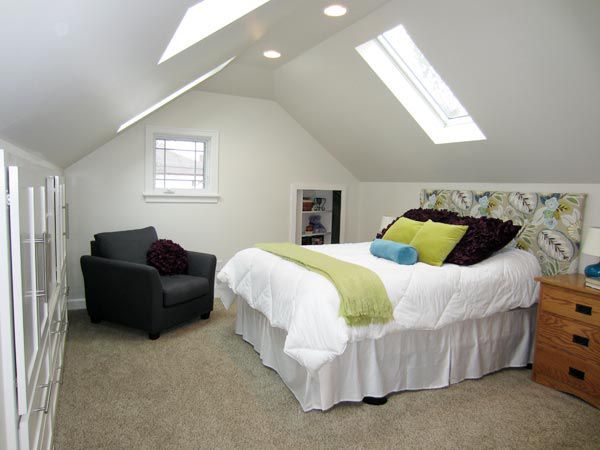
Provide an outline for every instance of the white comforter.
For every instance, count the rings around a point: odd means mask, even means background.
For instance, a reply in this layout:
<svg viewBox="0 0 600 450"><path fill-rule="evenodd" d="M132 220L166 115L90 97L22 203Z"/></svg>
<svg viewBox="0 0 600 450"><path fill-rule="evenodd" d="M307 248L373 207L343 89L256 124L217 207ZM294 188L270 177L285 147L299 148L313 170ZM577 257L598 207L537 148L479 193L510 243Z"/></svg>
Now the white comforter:
<svg viewBox="0 0 600 450"><path fill-rule="evenodd" d="M371 269L381 278L394 308L394 320L384 325L379 324L360 327L349 327L338 313L340 299L334 285L324 277L274 255L256 248L245 249L236 254L223 268L216 278L224 306L228 309L238 295L252 307L266 316L272 325L287 330L284 352L310 371L317 371L321 366L344 352L348 342L378 338L386 334L405 329L438 329L455 322L480 318L519 307L529 307L537 301L538 287L533 278L540 275L540 265L531 253L512 248L504 249L481 263L471 266L445 265L437 268L423 263L406 266L375 257L369 251L370 242L353 244L311 246L310 249Z"/></svg>

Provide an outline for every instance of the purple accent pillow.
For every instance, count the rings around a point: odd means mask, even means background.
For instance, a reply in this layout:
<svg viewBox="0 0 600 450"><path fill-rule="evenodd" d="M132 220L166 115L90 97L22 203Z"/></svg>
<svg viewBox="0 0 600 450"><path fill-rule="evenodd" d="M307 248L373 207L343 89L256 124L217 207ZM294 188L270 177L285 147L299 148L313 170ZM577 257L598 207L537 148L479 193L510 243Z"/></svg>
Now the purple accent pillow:
<svg viewBox="0 0 600 450"><path fill-rule="evenodd" d="M407 211L403 216L410 219L424 222L428 220L454 225L467 225L469 229L444 262L460 265L472 265L484 260L511 242L517 235L521 227L514 225L510 220L505 222L499 219L486 217L476 218L468 216L461 216L453 211L418 208ZM380 239L395 221L378 234Z"/></svg>
<svg viewBox="0 0 600 450"><path fill-rule="evenodd" d="M475 264L486 259L504 247L514 239L518 233L521 227L514 225L510 220L505 222L499 219L486 217L477 218L466 216L455 218L450 218L448 223L458 225L468 225L468 231L446 259L445 262L460 265L470 265Z"/></svg>
<svg viewBox="0 0 600 450"><path fill-rule="evenodd" d="M160 275L168 275L183 274L187 272L188 266L188 261L187 252L179 245L170 240L164 239L159 239L151 245L147 253L147 264L154 267L159 271Z"/></svg>

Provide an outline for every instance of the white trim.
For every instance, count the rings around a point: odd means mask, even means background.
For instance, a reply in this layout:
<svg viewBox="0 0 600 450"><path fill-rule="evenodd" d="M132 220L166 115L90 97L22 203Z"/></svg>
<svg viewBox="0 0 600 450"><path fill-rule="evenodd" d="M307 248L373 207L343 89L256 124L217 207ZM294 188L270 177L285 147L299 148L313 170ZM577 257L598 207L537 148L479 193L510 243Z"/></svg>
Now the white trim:
<svg viewBox="0 0 600 450"><path fill-rule="evenodd" d="M295 244L296 240L297 210L297 202L298 198L297 194L298 190L342 191L340 218L340 243L345 243L346 204L347 200L347 189L345 185L330 184L324 183L309 183L292 183L290 191L290 212L289 235L289 241Z"/></svg>
<svg viewBox="0 0 600 450"><path fill-rule="evenodd" d="M144 192L143 194L144 200L148 203L218 203L221 196L217 194L195 193L175 193L171 194L151 192Z"/></svg>
<svg viewBox="0 0 600 450"><path fill-rule="evenodd" d="M17 394L18 414L22 415L26 414L28 409L28 387L28 373L25 359L26 355L23 327L24 322L23 313L23 293L21 263L21 238L19 184L18 177L19 169L15 166L8 166L8 185L10 196L9 220L10 228L10 247L11 251L10 258L11 262L12 288L12 301L14 336L14 350L15 354L17 383L19 387Z"/></svg>
<svg viewBox="0 0 600 450"><path fill-rule="evenodd" d="M143 196L145 201L151 203L217 203L220 197L218 191L219 159L219 132L212 130L205 130L155 126L147 125L146 130L145 157L145 189ZM192 138L206 141L205 160L205 188L201 190L170 190L154 189L155 149L155 140L157 136L179 138Z"/></svg>
<svg viewBox="0 0 600 450"><path fill-rule="evenodd" d="M67 309L70 310L81 310L86 309L85 298L72 298L67 300Z"/></svg>
<svg viewBox="0 0 600 450"><path fill-rule="evenodd" d="M14 335L11 304L12 299L11 282L10 244L8 224L7 192L6 177L6 168L4 164L4 150L0 149L0 192L0 298L3 298L0 302L0 356L2 360L0 376L0 385L3 401L0 405L0 418L4 419L0 424L1 435L0 440L0 448L18 448L18 430L17 399L15 385Z"/></svg>

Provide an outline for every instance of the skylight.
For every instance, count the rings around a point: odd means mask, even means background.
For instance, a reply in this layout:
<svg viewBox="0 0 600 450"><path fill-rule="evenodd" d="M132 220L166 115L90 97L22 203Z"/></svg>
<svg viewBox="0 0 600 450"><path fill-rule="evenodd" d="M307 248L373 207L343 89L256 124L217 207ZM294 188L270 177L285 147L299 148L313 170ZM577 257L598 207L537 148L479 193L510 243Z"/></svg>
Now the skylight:
<svg viewBox="0 0 600 450"><path fill-rule="evenodd" d="M216 74L226 67L236 57L233 57L199 77L165 98L121 125L117 131L118 133L135 123L186 92L202 82Z"/></svg>
<svg viewBox="0 0 600 450"><path fill-rule="evenodd" d="M373 70L436 144L482 140L486 139L464 107L421 52L402 25L398 26L355 48Z"/></svg>
<svg viewBox="0 0 600 450"><path fill-rule="evenodd" d="M158 65L179 53L228 25L271 0L204 0L199 3L189 8L183 18L171 40L158 63Z"/></svg>

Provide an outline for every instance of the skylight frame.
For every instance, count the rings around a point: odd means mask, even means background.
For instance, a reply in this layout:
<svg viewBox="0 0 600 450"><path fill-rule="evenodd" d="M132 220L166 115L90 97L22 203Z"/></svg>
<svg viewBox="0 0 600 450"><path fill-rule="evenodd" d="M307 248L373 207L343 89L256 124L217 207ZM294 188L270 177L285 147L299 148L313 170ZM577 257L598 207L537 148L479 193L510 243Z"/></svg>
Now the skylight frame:
<svg viewBox="0 0 600 450"><path fill-rule="evenodd" d="M117 131L117 134L163 106L191 89L202 82L218 73L231 63L236 57L234 56L229 59L218 66L212 69L168 96L148 108L122 124L120 126Z"/></svg>
<svg viewBox="0 0 600 450"><path fill-rule="evenodd" d="M478 127L466 109L435 70L410 37L402 25L398 25L394 29L386 31L375 38L356 47L357 51L388 88L403 105L435 144L486 140L485 136ZM434 97L413 72L386 37L387 33L395 32L400 27L431 69L438 77L455 101L467 114L467 116L449 117L442 108Z"/></svg>
<svg viewBox="0 0 600 450"><path fill-rule="evenodd" d="M393 45L384 35L380 35L377 39L404 73L418 90L425 99L429 102L432 107L444 122L448 123L456 119L464 118L470 116L463 106L465 112L463 115L451 117L445 112L441 104L431 92L427 88L419 77L410 67L405 61L397 52ZM459 104L458 99L454 96Z"/></svg>
<svg viewBox="0 0 600 450"><path fill-rule="evenodd" d="M272 0L203 0L187 10L161 57L158 62L159 65L176 55L213 34L267 3Z"/></svg>

